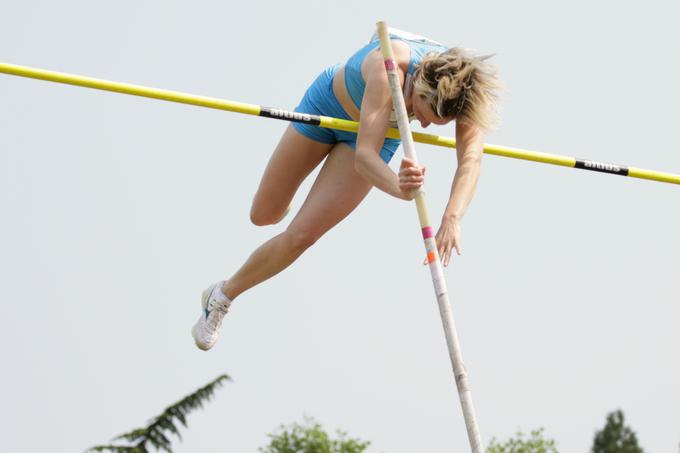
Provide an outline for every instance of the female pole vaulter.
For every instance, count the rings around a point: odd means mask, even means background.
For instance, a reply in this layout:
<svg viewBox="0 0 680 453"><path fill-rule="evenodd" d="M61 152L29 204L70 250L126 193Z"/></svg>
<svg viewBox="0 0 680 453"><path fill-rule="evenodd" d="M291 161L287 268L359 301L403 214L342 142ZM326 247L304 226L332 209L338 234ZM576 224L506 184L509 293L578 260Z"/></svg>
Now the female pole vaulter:
<svg viewBox="0 0 680 453"><path fill-rule="evenodd" d="M278 223L288 212L291 200L302 182L312 170L325 161L305 201L285 231L270 239L255 250L237 272L227 279L211 285L202 294L202 312L192 331L196 345L203 350L209 350L217 341L222 321L233 300L245 291L281 272L328 231L352 212L374 186L398 199L413 200L412 192L423 185L425 169L404 158L397 175L387 166L399 145L400 140L384 138L388 127L396 127L389 85L377 35L368 44L359 50L343 65L337 65L324 70L307 90L296 111L358 121L361 125L358 134L299 123L289 125L270 159L253 200L250 217L254 224L260 226ZM444 125L455 121L458 165L453 181L450 196L436 236L437 246L444 265L448 265L453 250L460 255L460 223L474 195L480 171L484 134L492 128L496 119L495 106L500 83L493 67L480 57L463 48L450 48L424 37L393 29L390 35L409 117L418 120L423 128L431 124Z"/></svg>

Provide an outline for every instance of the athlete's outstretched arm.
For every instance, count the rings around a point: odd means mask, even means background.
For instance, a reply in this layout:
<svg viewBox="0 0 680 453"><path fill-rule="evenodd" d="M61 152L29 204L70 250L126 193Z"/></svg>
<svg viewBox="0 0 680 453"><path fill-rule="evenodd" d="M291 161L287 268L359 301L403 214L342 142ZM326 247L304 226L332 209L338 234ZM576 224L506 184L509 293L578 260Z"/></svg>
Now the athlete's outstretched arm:
<svg viewBox="0 0 680 453"><path fill-rule="evenodd" d="M439 252L445 266L449 264L451 253L455 249L457 254L461 255L460 234L460 222L467 210L474 196L480 173L480 169L483 152L483 145L484 135L481 129L471 125L456 122L457 155L458 165L452 184L449 200L442 218L441 225L436 236Z"/></svg>

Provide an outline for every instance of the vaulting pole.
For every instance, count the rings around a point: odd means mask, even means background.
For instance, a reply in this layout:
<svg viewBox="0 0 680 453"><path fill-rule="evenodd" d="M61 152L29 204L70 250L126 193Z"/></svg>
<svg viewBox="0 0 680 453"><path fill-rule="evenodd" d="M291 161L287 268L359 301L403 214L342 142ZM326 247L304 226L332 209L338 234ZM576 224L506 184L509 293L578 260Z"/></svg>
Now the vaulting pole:
<svg viewBox="0 0 680 453"><path fill-rule="evenodd" d="M448 292L443 272L443 268L439 255L433 228L429 219L424 192L421 188L417 190L415 200L426 251L428 263L443 325L450 358L452 365L471 449L472 453L483 453L483 448L474 410L466 372L463 362L451 307L448 297ZM402 88L393 53L386 22L378 22L377 26L380 43L392 95L393 104L397 119L398 127L404 137L402 143L405 155L417 164L417 157L413 140L411 136L408 116L402 92Z"/></svg>
<svg viewBox="0 0 680 453"><path fill-rule="evenodd" d="M120 93L246 114L309 124L329 128L354 132L358 131L358 122L329 117L314 115L202 96L87 77L0 62L0 73ZM559 155L537 152L490 144L484 144L484 152L488 154L561 166L664 182L680 185L680 175ZM455 138L415 132L412 134L414 141L438 146L455 148L456 144ZM390 128L385 136L391 138L400 138L398 130Z"/></svg>

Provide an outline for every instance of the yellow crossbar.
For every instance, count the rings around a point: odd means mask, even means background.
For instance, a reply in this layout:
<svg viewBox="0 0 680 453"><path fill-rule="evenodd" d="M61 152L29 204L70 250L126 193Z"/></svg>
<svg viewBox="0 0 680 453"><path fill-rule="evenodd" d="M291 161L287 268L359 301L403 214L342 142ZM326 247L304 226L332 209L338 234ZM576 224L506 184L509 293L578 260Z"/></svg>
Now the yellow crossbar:
<svg viewBox="0 0 680 453"><path fill-rule="evenodd" d="M120 93L246 114L311 124L318 126L354 132L358 132L358 122L259 106L216 98L99 79L0 62L0 73ZM565 156L538 152L490 144L484 144L484 152L492 155L613 174L675 184L680 184L680 175L619 165L611 164ZM412 134L414 141L431 145L455 148L456 140L450 137L414 132ZM390 138L400 138L398 130L390 127L386 136Z"/></svg>

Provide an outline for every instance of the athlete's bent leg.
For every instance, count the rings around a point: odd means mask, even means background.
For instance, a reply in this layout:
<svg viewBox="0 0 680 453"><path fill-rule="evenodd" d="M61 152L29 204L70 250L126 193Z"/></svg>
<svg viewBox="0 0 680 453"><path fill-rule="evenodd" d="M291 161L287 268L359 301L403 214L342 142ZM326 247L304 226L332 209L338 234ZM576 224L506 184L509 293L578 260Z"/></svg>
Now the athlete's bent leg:
<svg viewBox="0 0 680 453"><path fill-rule="evenodd" d="M286 214L293 196L302 182L309 174L329 153L333 145L319 142L311 139L298 132L293 126L289 125L272 155L263 175L253 201L250 214L251 221L256 225L262 226L278 223Z"/></svg>
<svg viewBox="0 0 680 453"><path fill-rule="evenodd" d="M246 290L279 273L297 259L305 250L316 242L319 238L353 211L370 190L371 185L354 170L354 151L345 143L339 143L334 146L315 181L303 205L285 232L271 239L255 250L242 267L222 287L223 292L232 300Z"/></svg>

